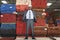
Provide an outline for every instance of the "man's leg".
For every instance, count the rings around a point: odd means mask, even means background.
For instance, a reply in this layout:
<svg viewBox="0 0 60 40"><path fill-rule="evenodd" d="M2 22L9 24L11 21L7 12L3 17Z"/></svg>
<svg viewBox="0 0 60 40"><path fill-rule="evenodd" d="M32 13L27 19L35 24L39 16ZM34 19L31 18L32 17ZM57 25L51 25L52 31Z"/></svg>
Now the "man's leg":
<svg viewBox="0 0 60 40"><path fill-rule="evenodd" d="M28 33L30 24L29 19L26 24L26 38L24 39L28 39Z"/></svg>
<svg viewBox="0 0 60 40"><path fill-rule="evenodd" d="M35 39L34 34L34 23L32 19L30 23L31 24L32 34L32 39Z"/></svg>

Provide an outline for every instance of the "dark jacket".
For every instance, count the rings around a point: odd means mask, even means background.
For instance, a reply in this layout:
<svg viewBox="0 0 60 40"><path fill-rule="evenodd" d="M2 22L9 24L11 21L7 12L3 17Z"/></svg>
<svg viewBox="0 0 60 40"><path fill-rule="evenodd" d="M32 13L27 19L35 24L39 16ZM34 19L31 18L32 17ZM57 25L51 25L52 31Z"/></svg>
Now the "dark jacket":
<svg viewBox="0 0 60 40"><path fill-rule="evenodd" d="M27 21L26 17L27 11L25 11L23 15L23 21L27 22L25 21ZM36 22L36 12L32 11L34 16L34 17L33 21Z"/></svg>

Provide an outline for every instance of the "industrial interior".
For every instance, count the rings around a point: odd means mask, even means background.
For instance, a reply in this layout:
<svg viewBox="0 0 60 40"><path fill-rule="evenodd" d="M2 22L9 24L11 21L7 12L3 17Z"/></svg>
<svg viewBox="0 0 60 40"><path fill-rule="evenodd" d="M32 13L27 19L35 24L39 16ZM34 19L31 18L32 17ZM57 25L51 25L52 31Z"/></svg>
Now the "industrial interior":
<svg viewBox="0 0 60 40"><path fill-rule="evenodd" d="M32 10L36 12L36 22L34 24L34 32L35 36L34 34L36 40L60 40L60 0L0 0L0 40L25 40L26 28L26 22L23 22L22 18L23 20L23 16L25 12L24 11L28 10L28 6L31 5L32 5ZM27 40L32 40L31 37L32 33L31 35L32 32L30 28L29 30L29 34L28 32L29 36L29 39ZM17 13L12 13L15 12Z"/></svg>

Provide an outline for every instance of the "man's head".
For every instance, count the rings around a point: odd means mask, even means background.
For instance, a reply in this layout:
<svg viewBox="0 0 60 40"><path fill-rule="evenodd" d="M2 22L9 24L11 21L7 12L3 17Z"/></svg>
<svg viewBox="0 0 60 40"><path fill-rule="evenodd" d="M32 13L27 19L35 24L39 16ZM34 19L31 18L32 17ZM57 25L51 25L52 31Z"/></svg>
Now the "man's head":
<svg viewBox="0 0 60 40"><path fill-rule="evenodd" d="M32 5L28 5L28 9L31 10L32 9Z"/></svg>
<svg viewBox="0 0 60 40"><path fill-rule="evenodd" d="M42 18L45 18L46 17L46 13L42 13Z"/></svg>

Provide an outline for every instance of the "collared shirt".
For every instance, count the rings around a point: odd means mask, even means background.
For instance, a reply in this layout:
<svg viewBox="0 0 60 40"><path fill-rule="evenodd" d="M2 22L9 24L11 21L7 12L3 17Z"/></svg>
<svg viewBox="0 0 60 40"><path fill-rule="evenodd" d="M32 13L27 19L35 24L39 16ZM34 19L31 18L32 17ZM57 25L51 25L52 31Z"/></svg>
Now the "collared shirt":
<svg viewBox="0 0 60 40"><path fill-rule="evenodd" d="M34 16L32 10L28 10L26 15L26 19L34 19Z"/></svg>

